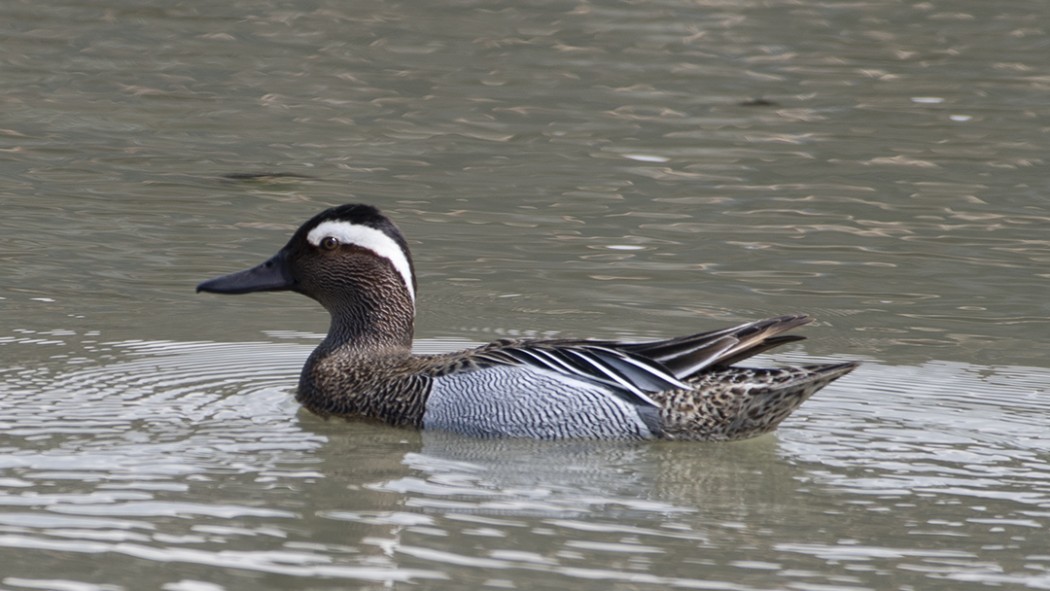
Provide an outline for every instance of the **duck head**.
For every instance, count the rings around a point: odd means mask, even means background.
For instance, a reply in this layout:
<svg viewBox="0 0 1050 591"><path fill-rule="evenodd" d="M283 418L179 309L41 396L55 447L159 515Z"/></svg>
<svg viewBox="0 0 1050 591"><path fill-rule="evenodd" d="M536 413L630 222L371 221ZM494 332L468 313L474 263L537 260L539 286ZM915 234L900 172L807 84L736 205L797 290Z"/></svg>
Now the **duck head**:
<svg viewBox="0 0 1050 591"><path fill-rule="evenodd" d="M377 209L369 205L349 204L325 210L304 223L293 235L287 244L268 260L252 268L206 281L197 285L197 291L225 294L238 294L266 291L295 291L318 301L332 315L332 322L326 342L328 346L339 346L347 343L398 346L411 346L416 286L412 261L407 243L397 226Z"/></svg>

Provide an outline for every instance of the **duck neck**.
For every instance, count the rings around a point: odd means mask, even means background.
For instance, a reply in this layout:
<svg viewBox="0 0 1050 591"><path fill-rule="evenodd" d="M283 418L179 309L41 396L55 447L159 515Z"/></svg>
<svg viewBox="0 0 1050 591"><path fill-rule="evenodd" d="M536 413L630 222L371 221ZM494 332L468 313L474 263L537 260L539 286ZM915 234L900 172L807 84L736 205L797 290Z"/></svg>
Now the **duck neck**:
<svg viewBox="0 0 1050 591"><path fill-rule="evenodd" d="M381 302L373 302L359 299L342 305L329 307L331 321L327 335L318 348L320 354L330 353L338 349L349 349L353 351L368 351L399 349L410 350L412 345L414 312L411 302L404 303L387 301Z"/></svg>
<svg viewBox="0 0 1050 591"><path fill-rule="evenodd" d="M369 374L370 362L377 362L387 355L410 356L411 352L413 325L412 307L410 303L408 308L387 306L352 308L329 308L332 320L327 335L309 357L300 375L297 399L306 407L320 415L361 413L374 393L367 385L369 380L359 381ZM355 371L343 372L343 368L351 368L364 364L365 374ZM336 368L335 376L331 373L332 368ZM368 414L374 418L384 417Z"/></svg>

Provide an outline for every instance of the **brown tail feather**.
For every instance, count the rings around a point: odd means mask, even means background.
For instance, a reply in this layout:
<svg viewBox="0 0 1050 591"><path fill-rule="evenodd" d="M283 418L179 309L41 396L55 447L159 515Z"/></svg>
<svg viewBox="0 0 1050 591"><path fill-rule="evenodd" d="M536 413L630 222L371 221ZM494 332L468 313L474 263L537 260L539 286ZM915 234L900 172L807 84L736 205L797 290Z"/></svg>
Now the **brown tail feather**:
<svg viewBox="0 0 1050 591"><path fill-rule="evenodd" d="M772 431L807 399L826 385L856 368L859 364L855 362L778 368L747 368L735 367L715 369L692 382L694 389L654 393L661 406L665 429L664 437L670 439L717 440L733 440L751 437Z"/></svg>

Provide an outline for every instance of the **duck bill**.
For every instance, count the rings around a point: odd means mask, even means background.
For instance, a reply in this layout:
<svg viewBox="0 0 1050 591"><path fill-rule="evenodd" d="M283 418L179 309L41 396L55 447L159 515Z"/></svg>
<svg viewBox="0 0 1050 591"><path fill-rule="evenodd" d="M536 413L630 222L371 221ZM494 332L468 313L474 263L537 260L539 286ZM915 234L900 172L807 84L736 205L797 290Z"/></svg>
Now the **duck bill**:
<svg viewBox="0 0 1050 591"><path fill-rule="evenodd" d="M276 255L258 266L249 269L212 279L201 283L197 286L196 291L224 294L239 294L266 291L280 291L292 289L295 283L291 275L285 252L281 251Z"/></svg>

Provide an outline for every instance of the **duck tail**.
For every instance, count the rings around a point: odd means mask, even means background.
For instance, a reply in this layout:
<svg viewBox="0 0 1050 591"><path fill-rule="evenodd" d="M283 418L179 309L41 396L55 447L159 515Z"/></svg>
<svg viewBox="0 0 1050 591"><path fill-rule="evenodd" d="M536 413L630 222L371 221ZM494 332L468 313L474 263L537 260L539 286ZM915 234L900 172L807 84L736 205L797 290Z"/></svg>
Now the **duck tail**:
<svg viewBox="0 0 1050 591"><path fill-rule="evenodd" d="M667 400L661 401L664 408L665 436L672 439L735 440L757 436L772 431L804 402L815 393L833 381L851 372L858 366L858 362L771 368L752 368L728 367L712 371L693 383L694 390L676 392Z"/></svg>

